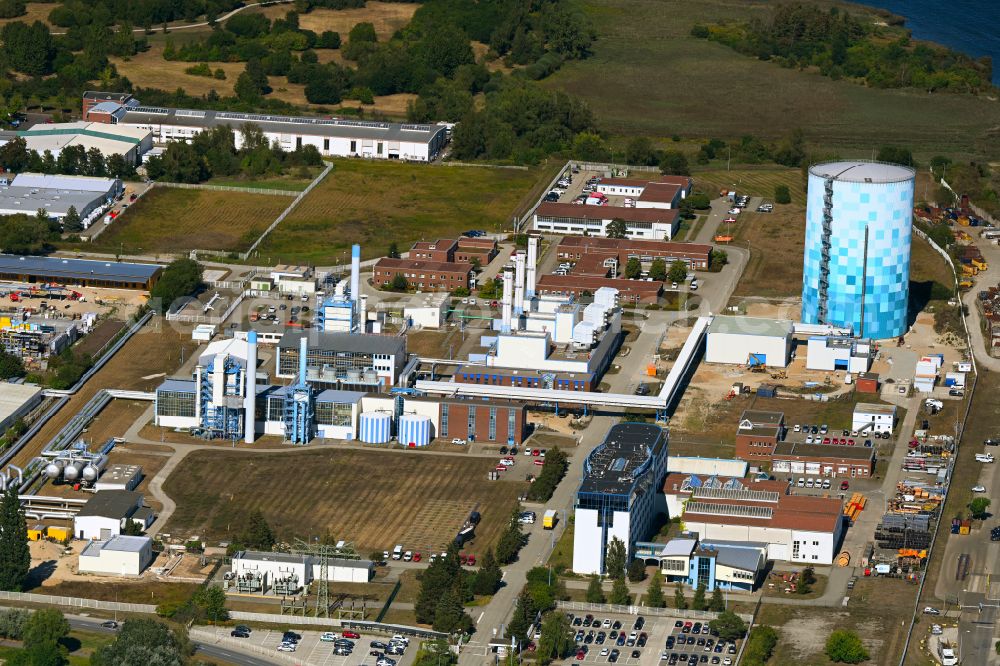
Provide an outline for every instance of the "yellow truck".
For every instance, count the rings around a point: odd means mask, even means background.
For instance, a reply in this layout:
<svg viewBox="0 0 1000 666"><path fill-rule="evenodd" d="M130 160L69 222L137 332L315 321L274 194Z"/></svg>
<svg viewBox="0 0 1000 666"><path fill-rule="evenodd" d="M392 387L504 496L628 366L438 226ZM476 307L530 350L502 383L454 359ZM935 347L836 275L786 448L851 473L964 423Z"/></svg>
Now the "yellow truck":
<svg viewBox="0 0 1000 666"><path fill-rule="evenodd" d="M557 521L557 510L546 510L543 516L543 529L554 529Z"/></svg>

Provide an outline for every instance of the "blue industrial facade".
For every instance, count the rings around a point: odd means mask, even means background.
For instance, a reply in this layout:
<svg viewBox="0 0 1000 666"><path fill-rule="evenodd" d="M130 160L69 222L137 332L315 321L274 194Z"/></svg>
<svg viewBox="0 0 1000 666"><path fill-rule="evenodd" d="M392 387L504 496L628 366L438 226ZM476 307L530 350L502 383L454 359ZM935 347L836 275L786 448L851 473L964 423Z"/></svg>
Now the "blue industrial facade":
<svg viewBox="0 0 1000 666"><path fill-rule="evenodd" d="M871 162L853 161L814 165L809 169L802 299L802 320L806 323L818 323L853 328L856 335L877 339L897 337L906 331L907 321L910 253L915 171L907 167Z"/></svg>

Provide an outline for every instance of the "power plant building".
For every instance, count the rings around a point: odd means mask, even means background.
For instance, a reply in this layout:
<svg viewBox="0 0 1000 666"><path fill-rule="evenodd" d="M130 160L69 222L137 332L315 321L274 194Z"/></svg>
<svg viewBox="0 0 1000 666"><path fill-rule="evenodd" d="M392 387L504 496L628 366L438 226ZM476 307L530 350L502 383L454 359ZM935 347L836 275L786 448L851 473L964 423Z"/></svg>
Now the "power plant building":
<svg viewBox="0 0 1000 666"><path fill-rule="evenodd" d="M907 319L911 234L915 171L911 168L892 164L857 161L844 161L814 165L809 169L802 302L802 318L805 323L851 327L858 336L875 339L894 338L906 332Z"/></svg>
<svg viewBox="0 0 1000 666"><path fill-rule="evenodd" d="M605 558L608 544L616 537L625 544L628 562L635 553L636 543L649 537L657 513L666 512L660 488L666 476L668 443L666 431L655 425L638 423L619 423L609 430L604 441L589 454L584 464L584 477L576 494L573 571L579 574L605 574Z"/></svg>

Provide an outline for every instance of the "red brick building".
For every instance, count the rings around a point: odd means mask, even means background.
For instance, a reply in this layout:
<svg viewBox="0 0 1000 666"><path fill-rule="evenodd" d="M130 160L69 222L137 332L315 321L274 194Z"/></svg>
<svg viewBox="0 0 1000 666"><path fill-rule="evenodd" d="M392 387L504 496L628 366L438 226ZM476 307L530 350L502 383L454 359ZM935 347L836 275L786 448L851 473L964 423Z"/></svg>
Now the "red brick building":
<svg viewBox="0 0 1000 666"><path fill-rule="evenodd" d="M741 416L735 438L735 457L749 462L770 461L776 446L783 439L784 423L783 413L779 412L752 410L745 410Z"/></svg>
<svg viewBox="0 0 1000 666"><path fill-rule="evenodd" d="M410 286L421 290L440 291L452 291L459 288L469 288L471 268L468 263L444 262L404 259L381 258L375 265L373 271L373 283L378 288L390 286L396 275L402 275Z"/></svg>
<svg viewBox="0 0 1000 666"><path fill-rule="evenodd" d="M602 287L611 287L619 290L619 298L622 303L647 304L656 304L663 288L663 283L658 281L629 280L629 279L580 275L572 273L568 275L545 274L539 277L536 286L536 293L566 296L570 295L580 297L586 292L591 295L598 289Z"/></svg>
<svg viewBox="0 0 1000 666"><path fill-rule="evenodd" d="M593 391L597 386L598 382L593 374L532 372L524 370L517 370L480 366L460 366L453 375L454 383L479 384L498 386L509 386L521 388L547 388L551 377L551 388L556 390L577 391Z"/></svg>
<svg viewBox="0 0 1000 666"><path fill-rule="evenodd" d="M104 114L108 119L95 117L100 114L95 114L91 117L88 117L88 113L95 105L105 102L109 102L124 105L133 100L133 96L129 93L106 92L94 91L84 91L82 98L82 115L83 119L91 122L111 122L110 115Z"/></svg>
<svg viewBox="0 0 1000 666"><path fill-rule="evenodd" d="M438 436L442 438L458 438L481 442L497 442L520 445L528 436L527 407L525 403L515 401L493 400L488 402L456 399L440 400Z"/></svg>
<svg viewBox="0 0 1000 666"><path fill-rule="evenodd" d="M799 442L779 442L771 455L770 468L772 474L802 474L836 478L868 478L873 474L876 460L874 447L814 444L806 444Z"/></svg>
<svg viewBox="0 0 1000 666"><path fill-rule="evenodd" d="M631 257L637 258L646 265L659 257L669 264L677 260L685 261L691 269L707 269L712 246L705 244L636 239L615 239L579 236L566 236L556 248L558 258L577 261L588 255L595 254L615 256L623 267Z"/></svg>

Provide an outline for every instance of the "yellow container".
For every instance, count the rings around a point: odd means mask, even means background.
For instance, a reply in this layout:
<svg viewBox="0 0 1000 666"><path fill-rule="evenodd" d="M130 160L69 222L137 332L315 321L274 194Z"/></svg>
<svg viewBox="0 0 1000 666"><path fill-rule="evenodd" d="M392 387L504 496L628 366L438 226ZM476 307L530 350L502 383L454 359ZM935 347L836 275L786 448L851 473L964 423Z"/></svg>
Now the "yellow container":
<svg viewBox="0 0 1000 666"><path fill-rule="evenodd" d="M961 526L960 529L960 534L963 535L968 535L970 532L970 528L967 526Z"/></svg>
<svg viewBox="0 0 1000 666"><path fill-rule="evenodd" d="M66 526L49 526L47 529L47 533L48 537L57 541L67 541L71 539L72 535L71 529Z"/></svg>
<svg viewBox="0 0 1000 666"><path fill-rule="evenodd" d="M38 541L44 538L45 534L45 526L39 524L32 527L27 530L27 536L30 541Z"/></svg>

